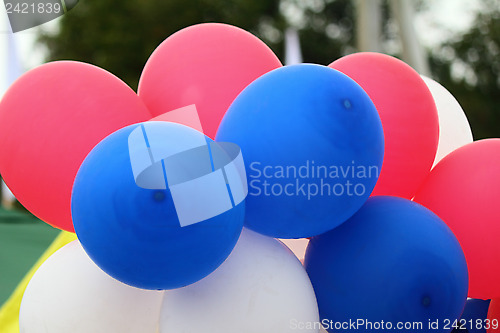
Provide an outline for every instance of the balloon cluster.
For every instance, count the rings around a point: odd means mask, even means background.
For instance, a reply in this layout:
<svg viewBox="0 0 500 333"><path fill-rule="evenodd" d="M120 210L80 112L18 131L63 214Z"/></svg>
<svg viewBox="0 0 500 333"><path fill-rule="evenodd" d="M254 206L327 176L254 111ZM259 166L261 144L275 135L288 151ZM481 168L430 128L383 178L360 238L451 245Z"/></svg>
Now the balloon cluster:
<svg viewBox="0 0 500 333"><path fill-rule="evenodd" d="M142 73L137 94L115 76L95 66L73 61L52 62L29 71L11 86L0 103L0 173L23 206L48 224L77 234L78 239L52 255L38 270L25 291L20 314L20 333L38 332L42 326L49 332L212 332L371 331L447 332L461 316L468 296L483 299L500 298L499 242L500 138L473 142L466 116L452 95L438 83L419 74L397 58L375 53L358 53L342 57L328 66L309 64L284 66L264 43L244 30L223 24L203 24L185 28L166 39L152 54ZM310 238L303 265L277 238ZM480 311L469 311L485 329L493 329L494 312L487 319L483 304Z"/></svg>

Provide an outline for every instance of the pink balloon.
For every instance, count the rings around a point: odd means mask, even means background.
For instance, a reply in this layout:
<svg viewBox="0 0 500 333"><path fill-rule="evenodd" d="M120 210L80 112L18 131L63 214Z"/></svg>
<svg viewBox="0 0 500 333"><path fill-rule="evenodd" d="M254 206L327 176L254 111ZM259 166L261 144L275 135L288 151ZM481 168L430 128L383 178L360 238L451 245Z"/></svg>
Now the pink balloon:
<svg viewBox="0 0 500 333"><path fill-rule="evenodd" d="M375 53L357 53L340 58L329 66L342 72L356 81L367 93L375 105L379 113L384 131L385 141L385 155L379 179L372 195L390 195L411 199L431 169L437 151L439 126L437 111L432 94L418 73L405 63L391 56Z"/></svg>
<svg viewBox="0 0 500 333"><path fill-rule="evenodd" d="M500 298L500 238L500 139L489 139L474 142L459 148L443 158L433 169L415 196L414 200L430 209L440 217L450 228L454 233L462 246L467 262L469 273L469 297L483 299Z"/></svg>
<svg viewBox="0 0 500 333"><path fill-rule="evenodd" d="M198 111L204 133L210 137L214 138L220 122L227 109L238 94L255 79L272 70L282 66L278 58L263 42L253 35L239 28L225 24L207 23L192 26L184 29L167 38L153 53L146 64L140 80L138 93L155 117L172 110L194 104Z"/></svg>
<svg viewBox="0 0 500 333"><path fill-rule="evenodd" d="M20 202L35 215L52 226L69 231L74 231L71 218L70 205L71 191L74 178L82 161L95 145L106 136L125 126L150 119L151 115L137 95L123 82L109 72L89 64L70 61L46 63L22 75L7 91L0 103L0 172L6 183Z"/></svg>

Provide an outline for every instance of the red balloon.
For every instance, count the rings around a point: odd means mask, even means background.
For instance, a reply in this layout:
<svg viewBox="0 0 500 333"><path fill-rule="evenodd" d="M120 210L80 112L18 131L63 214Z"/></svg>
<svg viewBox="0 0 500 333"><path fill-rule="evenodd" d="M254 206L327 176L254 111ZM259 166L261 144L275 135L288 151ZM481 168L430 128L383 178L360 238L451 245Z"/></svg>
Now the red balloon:
<svg viewBox="0 0 500 333"><path fill-rule="evenodd" d="M414 199L434 212L448 225L457 237L464 251L468 266L469 274L469 297L483 299L500 298L500 223L500 139L489 139L474 142L464 146L452 152L436 165L417 193Z"/></svg>
<svg viewBox="0 0 500 333"><path fill-rule="evenodd" d="M207 136L214 138L220 122L227 109L239 93L255 79L272 70L282 66L278 58L263 42L253 35L239 28L225 24L207 23L192 26L184 29L167 38L153 53L147 62L140 79L138 93L154 116L158 116L172 110L194 104L196 105L204 132Z"/></svg>
<svg viewBox="0 0 500 333"><path fill-rule="evenodd" d="M89 64L70 61L46 63L22 75L7 91L0 103L0 172L6 183L20 202L35 215L52 226L69 231L74 231L71 218L70 203L72 184L79 167L86 156L97 143L108 135L124 126L150 119L151 115L137 95L123 82L109 72Z"/></svg>
<svg viewBox="0 0 500 333"><path fill-rule="evenodd" d="M390 195L411 199L431 169L437 149L439 128L437 110L431 93L418 73L405 63L391 56L375 53L357 53L346 56L335 61L329 66L346 74L358 83L367 93L377 108L383 125L385 140L385 155L379 179L371 195Z"/></svg>
<svg viewBox="0 0 500 333"><path fill-rule="evenodd" d="M500 299L493 299L490 303L488 310L487 317L488 321L484 321L481 323L483 328L484 327L488 327L486 330L487 333L500 332Z"/></svg>

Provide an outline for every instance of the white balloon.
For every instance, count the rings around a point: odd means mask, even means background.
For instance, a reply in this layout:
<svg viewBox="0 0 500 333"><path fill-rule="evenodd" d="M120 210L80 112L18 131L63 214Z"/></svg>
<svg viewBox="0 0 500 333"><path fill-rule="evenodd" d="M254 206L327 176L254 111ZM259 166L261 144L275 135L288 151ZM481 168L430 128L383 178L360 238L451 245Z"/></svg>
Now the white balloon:
<svg viewBox="0 0 500 333"><path fill-rule="evenodd" d="M138 289L126 285L110 277L94 264L84 251L78 241L73 241L59 250L47 259L36 272L28 285L23 297L20 312L19 321L21 333L107 333L116 332L125 333L130 332L153 333L157 332L158 322L163 292Z"/></svg>
<svg viewBox="0 0 500 333"><path fill-rule="evenodd" d="M433 167L444 157L456 149L473 141L472 132L469 123L463 110L458 102L450 92L439 83L425 76L421 76L429 89L434 99L437 108L439 121L439 138L438 147Z"/></svg>
<svg viewBox="0 0 500 333"><path fill-rule="evenodd" d="M166 291L160 317L160 333L167 333L252 333L319 332L319 328L314 330L298 328L303 324L304 328L309 323L318 323L319 319L317 304L314 292L307 274L299 261L287 247L277 240L244 229L234 250L225 262L213 273L199 282L183 288Z"/></svg>

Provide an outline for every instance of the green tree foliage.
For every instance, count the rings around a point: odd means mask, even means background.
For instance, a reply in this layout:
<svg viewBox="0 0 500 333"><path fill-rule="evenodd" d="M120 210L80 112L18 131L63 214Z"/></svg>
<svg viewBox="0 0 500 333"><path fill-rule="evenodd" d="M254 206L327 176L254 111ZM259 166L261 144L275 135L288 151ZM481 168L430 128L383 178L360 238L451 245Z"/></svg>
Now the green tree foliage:
<svg viewBox="0 0 500 333"><path fill-rule="evenodd" d="M308 1L300 0L290 0L281 2L282 13L286 16L288 24L298 29L301 43L301 48L304 62L316 63L326 65L330 63L343 55L353 52L355 43L355 26L354 22L355 10L353 1L349 0L337 0L333 1L329 0Z"/></svg>
<svg viewBox="0 0 500 333"><path fill-rule="evenodd" d="M495 0L485 0L483 4L484 10L477 13L471 29L459 35L440 49L432 53L431 58L432 69L438 81L442 84L457 98L467 115L473 131L474 139L493 137L500 137L500 3Z"/></svg>
<svg viewBox="0 0 500 333"><path fill-rule="evenodd" d="M110 71L121 78L135 89L142 69L151 52L168 36L189 25L205 22L221 22L236 25L259 35L265 35L267 22L272 21L272 25L279 25L279 2L264 0L124 0L117 1L105 0L86 0L79 2L77 6L61 18L61 25L58 33L42 35L40 40L48 46L50 60L72 59L91 63L104 68ZM265 40L275 49L279 49L278 41Z"/></svg>
<svg viewBox="0 0 500 333"><path fill-rule="evenodd" d="M327 64L345 54L353 51L354 40L353 5L351 0L195 0L123 0L119 1L103 0L86 0L79 2L75 8L61 18L61 26L57 32L51 34L45 33L40 38L41 42L47 45L49 50L49 60L72 59L91 63L104 68L119 76L132 87L136 89L140 73L149 55L166 37L179 30L190 25L205 22L220 22L235 25L251 32L258 36L272 48L280 59L284 60L283 33L287 26L292 25L283 13L289 12L293 22L293 12L299 16L294 22L300 32L304 62Z"/></svg>

